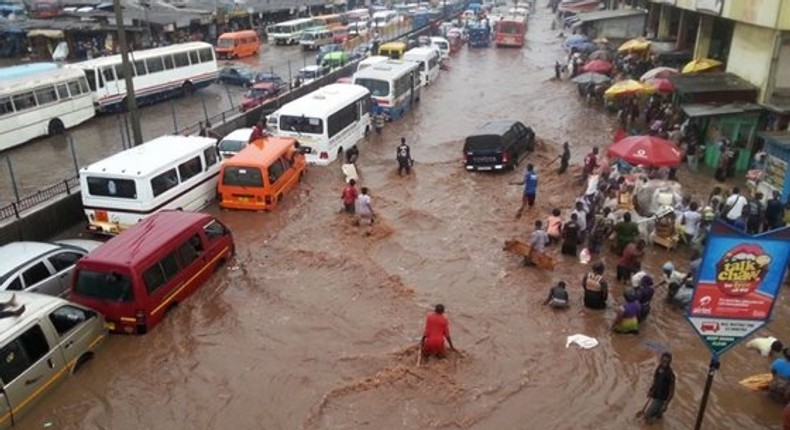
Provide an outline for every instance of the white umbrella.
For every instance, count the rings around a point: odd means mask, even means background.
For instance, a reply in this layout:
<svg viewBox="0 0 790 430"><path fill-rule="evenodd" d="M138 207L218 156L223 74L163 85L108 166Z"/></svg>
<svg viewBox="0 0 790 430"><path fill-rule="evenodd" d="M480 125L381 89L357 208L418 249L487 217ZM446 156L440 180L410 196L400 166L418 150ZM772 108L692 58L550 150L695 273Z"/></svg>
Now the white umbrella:
<svg viewBox="0 0 790 430"><path fill-rule="evenodd" d="M676 69L668 67L657 67L648 71L640 77L640 80L644 82L650 79L659 78L666 79L672 76L679 74L679 71Z"/></svg>

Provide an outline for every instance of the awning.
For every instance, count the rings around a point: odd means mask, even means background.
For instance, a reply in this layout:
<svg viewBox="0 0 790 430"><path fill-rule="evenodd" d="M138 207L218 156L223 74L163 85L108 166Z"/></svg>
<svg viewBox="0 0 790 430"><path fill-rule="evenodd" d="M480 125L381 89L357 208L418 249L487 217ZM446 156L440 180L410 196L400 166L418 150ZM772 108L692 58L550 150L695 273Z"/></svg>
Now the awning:
<svg viewBox="0 0 790 430"><path fill-rule="evenodd" d="M752 103L733 103L731 104L718 105L706 104L685 104L680 106L684 113L690 117L702 117L715 116L756 112L763 110L762 106Z"/></svg>
<svg viewBox="0 0 790 430"><path fill-rule="evenodd" d="M55 39L60 39L64 38L64 34L62 30L46 29L35 29L28 31L28 37L45 37Z"/></svg>

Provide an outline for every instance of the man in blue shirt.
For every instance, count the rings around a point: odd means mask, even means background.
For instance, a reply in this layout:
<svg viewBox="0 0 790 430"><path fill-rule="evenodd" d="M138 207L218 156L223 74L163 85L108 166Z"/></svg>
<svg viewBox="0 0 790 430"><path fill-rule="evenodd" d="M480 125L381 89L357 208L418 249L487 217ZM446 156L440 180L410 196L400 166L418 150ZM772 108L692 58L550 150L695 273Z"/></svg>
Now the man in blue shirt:
<svg viewBox="0 0 790 430"><path fill-rule="evenodd" d="M534 206L538 183L538 177L534 170L534 166L528 163L526 172L523 180L512 184L517 185L524 185L522 200L522 203L516 215L516 219L520 218L526 206L529 205L530 208Z"/></svg>
<svg viewBox="0 0 790 430"><path fill-rule="evenodd" d="M787 379L790 379L790 351L786 347L783 352L783 356L775 360L771 366L771 373L773 373L775 377L779 377Z"/></svg>

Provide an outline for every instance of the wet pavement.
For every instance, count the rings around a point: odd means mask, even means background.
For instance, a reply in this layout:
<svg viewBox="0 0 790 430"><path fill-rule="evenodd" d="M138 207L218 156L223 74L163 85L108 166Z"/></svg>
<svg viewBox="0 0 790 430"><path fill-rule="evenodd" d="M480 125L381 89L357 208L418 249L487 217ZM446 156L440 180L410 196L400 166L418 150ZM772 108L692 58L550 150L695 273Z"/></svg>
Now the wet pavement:
<svg viewBox="0 0 790 430"><path fill-rule="evenodd" d="M710 355L681 315L664 304L665 290L658 288L651 315L638 336L609 334L615 310L592 311L582 308L580 280L587 267L564 256L554 273L521 267L519 259L502 251L503 240L528 233L536 217L545 218L553 207L567 209L580 190L570 175L558 176L547 166L563 140L571 140L575 169L590 146L609 143L614 119L580 104L572 84L551 81L554 60L563 55L544 9L537 10L524 49L464 49L450 61L451 69L424 93L418 109L361 145L361 185L369 187L379 220L368 238L338 211L343 181L339 164L310 170L300 188L273 213L228 212L210 209L234 230L238 253L235 261L215 276L150 333L140 337L111 336L93 362L41 402L19 428L100 429L366 429L620 429L644 427L634 416L643 406L661 348L673 352L678 391L663 421L651 428L676 429L693 427ZM542 143L529 158L540 176L537 206L515 221L522 188L506 184L520 177L520 171L498 175L466 173L460 165L462 139L484 121L515 117L534 127ZM704 429L779 429L780 407L764 395L746 391L736 383L744 377L767 371L770 361L740 346L725 356L713 386ZM438 302L446 304L454 342L460 353L416 367L417 347L426 313ZM573 307L557 314L541 306L550 283L560 280L568 282ZM409 140L416 163L412 177L398 178L393 154L400 135ZM685 272L688 254L650 247L646 267L654 276L663 262L671 258ZM789 339L787 296L783 294L772 324L759 333ZM600 346L590 350L565 347L565 337L577 332L598 338ZM701 199L706 191L704 182L681 171L681 180ZM603 258L612 285L616 258L609 252ZM623 287L613 286L610 297L621 304Z"/></svg>
<svg viewBox="0 0 790 430"><path fill-rule="evenodd" d="M239 108L245 89L239 86L217 83L196 92L190 97L178 98L139 108L144 141L193 125L207 117L212 118L219 113ZM0 159L7 155L11 160L20 196L23 197L76 174L74 158L65 135L37 139L0 153ZM78 167L82 167L120 151L123 147L122 132L123 128L121 115L98 115L98 116L66 132L73 138ZM315 52L304 52L299 46L276 47L264 46L259 56L230 61L219 61L220 68L229 63L241 63L278 74L285 80L297 74L298 70L306 65L315 64ZM6 163L0 163L0 205L14 200L10 176Z"/></svg>

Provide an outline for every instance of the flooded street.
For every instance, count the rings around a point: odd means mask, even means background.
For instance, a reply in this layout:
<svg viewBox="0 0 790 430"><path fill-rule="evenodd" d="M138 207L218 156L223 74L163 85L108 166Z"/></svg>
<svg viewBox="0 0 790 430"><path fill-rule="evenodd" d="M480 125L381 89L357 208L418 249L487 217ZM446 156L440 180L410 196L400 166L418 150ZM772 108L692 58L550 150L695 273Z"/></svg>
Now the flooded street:
<svg viewBox="0 0 790 430"><path fill-rule="evenodd" d="M140 108L143 139L146 141L165 134L169 134L226 111L239 108L245 89L240 86L217 83L196 92L190 97L177 98ZM73 158L65 135L37 139L4 152L0 156L7 155L12 161L15 176L21 198L66 178L76 175ZM98 116L66 132L73 137L78 166L82 167L123 150L121 115L108 114ZM299 46L278 47L264 46L259 56L243 58L232 63L242 63L267 71L272 71L287 81L291 73L294 77L300 68L315 63L315 52L304 52ZM0 166L0 204L13 201L14 195L7 166L4 159ZM219 61L220 69L230 62Z"/></svg>
<svg viewBox="0 0 790 430"><path fill-rule="evenodd" d="M553 273L522 267L518 258L501 250L504 240L529 233L536 218L544 219L555 206L567 211L581 188L571 182L591 145L605 146L611 141L613 119L597 109L583 107L572 84L552 81L554 61L563 55L546 10L539 8L528 32L525 49L464 49L450 61L451 68L426 90L416 110L360 145L361 184L370 188L373 206L380 218L368 238L338 211L343 180L339 164L310 169L301 188L272 213L229 212L209 209L234 230L238 256L147 335L138 337L111 336L89 366L45 397L23 421L20 428L91 429L520 429L541 430L642 428L635 414L643 408L661 348L672 351L677 382L676 396L658 429L692 429L707 373L709 354L682 315L665 304L666 289L658 288L651 315L638 336L609 333L615 313L611 302L622 303L622 287L614 284L615 255L604 254L611 289L609 310L584 310L580 280L589 267L565 256ZM460 163L463 138L488 119L516 118L534 128L542 144L528 158L541 177L536 206L517 222L513 217L520 203L522 187L506 184L521 177L521 170L500 175L466 173ZM724 356L710 398L704 429L778 429L781 408L764 394L745 391L737 382L744 377L768 371L770 361L740 346ZM461 353L416 367L417 347L426 313L437 303L445 304L454 342ZM555 313L541 305L550 284L565 279L573 303L567 312ZM650 247L646 267L657 278L661 264L671 258L682 272L688 269L688 254ZM416 166L411 177L398 178L393 152L401 135L410 143ZM770 327L758 333L790 340L788 304L784 293ZM572 174L556 175L556 164L546 168L565 139L572 143ZM168 130L168 103L144 110L144 118L164 116L143 131L147 138ZM566 336L578 333L598 338L600 346L590 350L564 347ZM107 142L96 147L111 153L113 128L107 126ZM201 109L198 104L177 100L184 111ZM218 85L203 93L222 100ZM681 184L699 180L681 170ZM708 185L692 187L698 200Z"/></svg>

